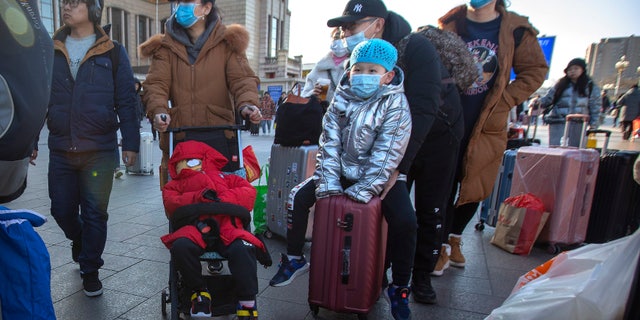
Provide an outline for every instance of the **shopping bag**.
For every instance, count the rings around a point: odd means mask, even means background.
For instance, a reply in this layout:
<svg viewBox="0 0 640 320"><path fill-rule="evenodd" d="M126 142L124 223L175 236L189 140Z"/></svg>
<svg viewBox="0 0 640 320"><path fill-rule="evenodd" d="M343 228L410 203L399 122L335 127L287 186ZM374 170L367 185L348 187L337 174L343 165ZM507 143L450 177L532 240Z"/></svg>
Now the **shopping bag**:
<svg viewBox="0 0 640 320"><path fill-rule="evenodd" d="M494 309L486 319L562 319L567 320L571 319L582 320L623 319L626 305L638 302L629 300L630 293L640 254L640 229L633 234L604 244L589 244L573 250L564 252L520 277L511 294L500 307Z"/></svg>
<svg viewBox="0 0 640 320"><path fill-rule="evenodd" d="M258 180L258 184L259 185L255 186L257 192L256 199L254 204L253 213L254 234L260 234L265 232L267 227L266 222L266 208L268 188L269 165L265 164L261 169L262 174L260 176Z"/></svg>
<svg viewBox="0 0 640 320"><path fill-rule="evenodd" d="M243 158L243 165L245 169L246 173L246 178L249 182L253 182L259 178L261 174L261 169L257 158L253 149L251 145L249 145L242 150Z"/></svg>
<svg viewBox="0 0 640 320"><path fill-rule="evenodd" d="M276 112L277 126L275 129L275 136L274 143L284 146L298 147L304 145L317 145L322 129L323 108L319 99L315 96L304 98L300 96L300 84L297 82L289 93L287 98L278 108Z"/></svg>
<svg viewBox="0 0 640 320"><path fill-rule="evenodd" d="M507 198L500 206L496 228L490 242L495 245L511 253L525 255L529 254L530 251L545 223L549 215L549 212L545 212L542 200L530 193L527 193Z"/></svg>

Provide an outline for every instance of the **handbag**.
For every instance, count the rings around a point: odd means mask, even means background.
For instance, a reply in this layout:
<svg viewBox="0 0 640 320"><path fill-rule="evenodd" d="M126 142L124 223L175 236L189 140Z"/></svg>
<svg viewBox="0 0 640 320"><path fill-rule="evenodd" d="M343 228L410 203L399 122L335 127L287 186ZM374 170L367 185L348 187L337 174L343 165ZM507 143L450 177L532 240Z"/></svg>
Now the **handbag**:
<svg viewBox="0 0 640 320"><path fill-rule="evenodd" d="M511 253L525 255L529 254L533 245L546 221L550 212L545 212L543 202L537 197L529 193L508 197L501 205L499 211L498 220L494 234L490 242L495 245Z"/></svg>
<svg viewBox="0 0 640 320"><path fill-rule="evenodd" d="M296 147L304 145L317 145L322 129L322 125L323 109L320 100L314 96L307 98L301 97L301 87L300 83L296 83L289 92L287 97L276 112L277 126L275 130L275 136L274 143L284 146Z"/></svg>
<svg viewBox="0 0 640 320"><path fill-rule="evenodd" d="M263 234L266 230L266 207L268 190L269 164L265 164L261 169L262 174L260 176L258 180L258 184L259 185L255 186L257 192L253 210L253 214L254 234ZM263 186L263 175L265 183Z"/></svg>

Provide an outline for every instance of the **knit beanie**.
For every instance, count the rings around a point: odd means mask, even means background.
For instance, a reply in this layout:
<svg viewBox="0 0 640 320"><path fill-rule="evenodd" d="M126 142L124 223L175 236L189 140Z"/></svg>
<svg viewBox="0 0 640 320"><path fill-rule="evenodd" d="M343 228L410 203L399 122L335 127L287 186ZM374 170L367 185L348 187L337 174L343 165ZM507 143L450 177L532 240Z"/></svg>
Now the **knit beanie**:
<svg viewBox="0 0 640 320"><path fill-rule="evenodd" d="M584 59L578 58L573 58L568 64L564 70L565 74L569 68L569 67L574 66L574 65L579 66L584 70L586 71L586 63Z"/></svg>
<svg viewBox="0 0 640 320"><path fill-rule="evenodd" d="M357 63L372 63L381 65L388 71L392 70L396 63L398 55L395 47L387 41L378 38L365 41L362 42L355 47L350 58L350 64L353 65Z"/></svg>

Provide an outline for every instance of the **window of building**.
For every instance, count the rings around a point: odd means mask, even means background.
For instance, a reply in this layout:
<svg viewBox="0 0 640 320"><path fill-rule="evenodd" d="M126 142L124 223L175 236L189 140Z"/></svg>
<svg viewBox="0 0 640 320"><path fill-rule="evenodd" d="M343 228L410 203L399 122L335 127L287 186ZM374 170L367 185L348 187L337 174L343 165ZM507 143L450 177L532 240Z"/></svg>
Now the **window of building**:
<svg viewBox="0 0 640 320"><path fill-rule="evenodd" d="M151 28L153 24L153 20L150 17L139 15L137 19L137 38L138 36L137 43L138 45L142 43L148 39L150 34L151 34Z"/></svg>
<svg viewBox="0 0 640 320"><path fill-rule="evenodd" d="M54 21L54 7L53 0L40 0L40 13L42 22L48 33L52 36L55 30Z"/></svg>
<svg viewBox="0 0 640 320"><path fill-rule="evenodd" d="M280 44L278 40L279 36L280 23L278 18L271 15L269 21L268 48L268 52L270 57L277 57L277 51L279 48L278 44Z"/></svg>
<svg viewBox="0 0 640 320"><path fill-rule="evenodd" d="M117 41L126 47L128 43L128 30L129 28L127 23L128 19L128 12L118 8L111 7L109 10L109 20L111 24L111 38Z"/></svg>

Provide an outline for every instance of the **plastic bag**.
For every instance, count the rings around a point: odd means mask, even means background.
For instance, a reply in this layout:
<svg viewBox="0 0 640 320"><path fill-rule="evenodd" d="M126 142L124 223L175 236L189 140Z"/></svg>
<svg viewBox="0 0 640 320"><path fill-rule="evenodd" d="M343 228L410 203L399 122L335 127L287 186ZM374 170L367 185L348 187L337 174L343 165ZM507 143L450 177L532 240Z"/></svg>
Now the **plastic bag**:
<svg viewBox="0 0 640 320"><path fill-rule="evenodd" d="M266 221L266 206L268 189L269 165L265 164L260 171L263 173L260 175L257 186L255 186L257 192L256 199L254 204L253 213L254 234L259 234L265 232L267 228ZM264 177L264 183L263 180L263 175Z"/></svg>
<svg viewBox="0 0 640 320"><path fill-rule="evenodd" d="M242 151L243 157L243 165L245 169L246 173L246 179L250 182L257 180L261 175L261 169L257 158L253 149L251 145L247 145Z"/></svg>
<svg viewBox="0 0 640 320"><path fill-rule="evenodd" d="M640 252L640 229L632 235L604 244L590 244L574 250L564 252L520 277L511 294L500 307L496 308L486 319L544 319L583 320L622 319L627 305L629 295Z"/></svg>

